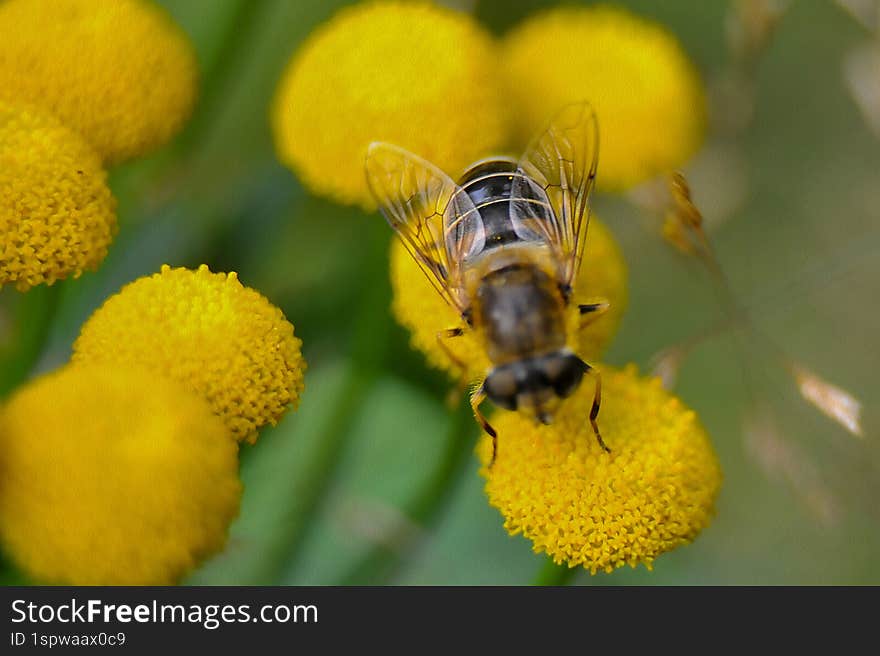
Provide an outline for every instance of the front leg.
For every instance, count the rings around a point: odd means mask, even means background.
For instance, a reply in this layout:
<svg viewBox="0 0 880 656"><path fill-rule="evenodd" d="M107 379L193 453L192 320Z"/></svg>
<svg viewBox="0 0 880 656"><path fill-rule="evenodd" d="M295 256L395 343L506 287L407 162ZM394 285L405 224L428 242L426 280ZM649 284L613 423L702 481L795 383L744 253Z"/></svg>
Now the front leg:
<svg viewBox="0 0 880 656"><path fill-rule="evenodd" d="M436 334L437 344L443 352L449 359L455 367L459 369L458 381L455 387L451 388L446 399L446 403L448 407L453 408L457 406L468 384L467 369L467 365L450 350L444 340L461 336L465 333L463 328L459 327L440 331Z"/></svg>
<svg viewBox="0 0 880 656"><path fill-rule="evenodd" d="M449 348L444 340L462 336L464 332L463 328L457 327L438 331L436 335L437 344L454 365L460 369L462 375L467 374L467 365L458 358Z"/></svg>
<svg viewBox="0 0 880 656"><path fill-rule="evenodd" d="M579 327L581 330L603 315L609 309L610 305L608 299L600 298L597 302L586 304L579 304L578 307L581 319Z"/></svg>

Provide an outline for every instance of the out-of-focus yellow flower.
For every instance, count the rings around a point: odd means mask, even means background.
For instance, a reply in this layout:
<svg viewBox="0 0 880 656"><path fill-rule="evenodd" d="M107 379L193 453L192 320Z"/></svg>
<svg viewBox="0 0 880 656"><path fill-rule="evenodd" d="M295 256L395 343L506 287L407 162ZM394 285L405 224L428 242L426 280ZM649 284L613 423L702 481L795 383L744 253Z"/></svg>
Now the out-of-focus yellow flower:
<svg viewBox="0 0 880 656"><path fill-rule="evenodd" d="M2 471L0 478L0 535L5 549L25 571L40 581L80 585L158 585L175 583L199 562L224 545L229 524L237 514L241 490L237 475L237 444L203 399L167 381L136 369L71 365L34 381L16 393L0 413L0 447Z"/></svg>
<svg viewBox="0 0 880 656"><path fill-rule="evenodd" d="M506 37L500 61L521 121L518 127L521 140L528 140L560 106L584 99L592 103L597 112L600 134L600 153L597 183L601 189L620 190L684 164L703 142L706 119L705 95L698 73L674 36L663 27L620 8L608 6L585 8L563 7L544 12L525 21Z"/></svg>
<svg viewBox="0 0 880 656"><path fill-rule="evenodd" d="M584 258L574 288L573 300L567 318L571 347L582 357L591 360L598 358L615 333L627 304L627 268L619 247L608 229L593 217L590 223ZM392 310L399 323L411 332L411 346L424 353L430 365L445 370L455 378L463 373L438 344L436 336L439 331L463 325L462 319L435 290L423 272L398 239L394 239L390 256L390 265L393 296ZM460 361L468 365L466 380L473 380L485 374L490 365L484 349L475 335L467 332L460 337L444 340L445 345ZM595 301L600 296L610 301L609 310L581 330L577 304Z"/></svg>
<svg viewBox="0 0 880 656"><path fill-rule="evenodd" d="M0 4L0 98L32 102L52 111L67 125L79 131L108 162L117 162L149 152L176 134L190 113L195 101L197 85L197 67L194 52L186 36L164 11L151 2L138 0L8 0Z"/></svg>
<svg viewBox="0 0 880 656"><path fill-rule="evenodd" d="M373 141L387 141L406 148L453 174L502 145L507 131L506 104L501 92L493 41L470 16L426 3L388 1L361 4L345 9L313 33L294 56L282 78L273 109L275 140L280 159L292 168L313 191L346 203L375 207L365 182L364 162L368 145Z"/></svg>
<svg viewBox="0 0 880 656"><path fill-rule="evenodd" d="M78 277L84 270L95 270L105 256L116 230L115 201L106 183L106 174L96 153L80 136L61 125L54 118L31 108L10 105L0 100L0 286L13 282L22 292L40 283L52 284L69 276Z"/></svg>
<svg viewBox="0 0 880 656"><path fill-rule="evenodd" d="M255 443L258 429L268 423L275 425L291 405L297 406L302 391L305 364L300 351L301 343L281 311L258 292L241 284L235 273L211 273L205 264L196 271L164 265L158 274L138 279L107 300L83 326L74 346L73 361L113 364L119 366L139 365L179 382L202 395L238 439Z"/></svg>
<svg viewBox="0 0 880 656"><path fill-rule="evenodd" d="M620 371L603 368L603 397L598 423L611 453L605 453L598 444L588 420L593 394L593 384L587 377L576 394L562 404L552 426L538 426L519 413L498 412L491 421L498 434L497 460L488 468L492 452L492 441L486 435L478 446L489 502L503 514L507 531L531 539L535 552L547 552L555 562L609 572L622 565L643 563L650 569L656 556L692 541L710 521L722 476L714 451L694 412L661 387L660 380L639 378L633 366Z"/></svg>

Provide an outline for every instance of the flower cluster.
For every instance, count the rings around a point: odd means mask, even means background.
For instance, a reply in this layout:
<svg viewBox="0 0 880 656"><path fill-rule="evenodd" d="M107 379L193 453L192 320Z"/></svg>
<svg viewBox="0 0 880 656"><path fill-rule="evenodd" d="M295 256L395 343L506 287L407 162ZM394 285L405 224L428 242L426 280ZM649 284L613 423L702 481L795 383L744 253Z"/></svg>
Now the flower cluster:
<svg viewBox="0 0 880 656"><path fill-rule="evenodd" d="M596 108L601 136L600 189L620 191L684 164L702 144L705 126L705 93L697 71L674 36L660 25L613 6L556 8L528 18L498 42L492 39L470 16L424 2L381 0L361 3L340 12L310 36L292 58L280 82L273 110L273 123L278 155L312 191L345 203L374 207L364 180L363 162L367 146L373 141L392 142L434 163L454 177L475 160L508 149L516 153L564 105L585 100Z"/></svg>
<svg viewBox="0 0 880 656"><path fill-rule="evenodd" d="M673 35L662 26L614 6L594 6L586 8L562 7L536 15L515 28L503 41L501 58L508 92L518 108L517 138L522 144L543 125L554 108L582 99L588 99L596 109L600 132L600 171L596 184L606 190L624 190L653 176L664 174L684 164L698 149L704 138L706 110L705 93L695 68ZM536 75L536 62L546 62Z"/></svg>
<svg viewBox="0 0 880 656"><path fill-rule="evenodd" d="M172 378L207 399L214 411L238 439L254 442L259 428L267 424L275 424L291 406L296 407L303 389L303 371L299 340L281 311L255 290L243 286L235 273L211 273L205 265L194 271L166 266L157 274L134 281L106 301L83 326L74 346L73 361L144 367Z"/></svg>
<svg viewBox="0 0 880 656"><path fill-rule="evenodd" d="M523 535L532 541L535 552L547 552L555 562L609 572L623 565L652 564L657 555L689 542L709 523L721 480L720 468L707 437L694 412L662 388L660 380L640 378L632 366L620 371L603 367L603 400L600 420L603 436L612 453L606 454L599 445L587 420L594 386L587 382L561 409L551 426L538 426L518 413L501 413L493 420L500 439L495 463L489 466L492 450L491 439L486 435L478 446L489 502L503 514L508 532Z"/></svg>
<svg viewBox="0 0 880 656"><path fill-rule="evenodd" d="M368 145L373 141L386 141L405 147L450 172L458 171L503 145L507 132L506 108L494 62L495 52L491 38L470 16L423 2L381 1L348 7L311 35L292 59L279 84L273 111L275 139L280 158L298 173L301 179L317 192L340 201L369 208L374 206L365 181L363 165Z"/></svg>
<svg viewBox="0 0 880 656"><path fill-rule="evenodd" d="M259 427L277 422L302 394L304 363L293 327L265 297L238 282L236 274L211 273L205 265L194 271L164 266L160 273L132 282L105 303L82 328L71 363L22 387L0 410L0 539L13 559L29 574L41 581L80 584L172 584L224 544L230 523L237 513L241 489L237 474L238 440L254 441Z"/></svg>
<svg viewBox="0 0 880 656"><path fill-rule="evenodd" d="M193 50L186 36L158 6L147 0L6 0L0 7L0 97L40 105L86 138L108 163L115 163L145 154L164 143L180 129L194 106L197 84L197 67Z"/></svg>
<svg viewBox="0 0 880 656"><path fill-rule="evenodd" d="M237 446L224 426L203 400L174 384L136 368L69 365L32 382L13 396L0 415L0 448L4 470L0 482L0 539L22 568L40 581L87 585L153 585L174 583L197 563L223 546L228 525L237 513L241 489L237 474Z"/></svg>
<svg viewBox="0 0 880 656"><path fill-rule="evenodd" d="M50 284L68 276L78 277L85 269L95 269L105 256L116 229L115 201L107 185L106 174L96 153L79 135L64 126L51 116L33 108L16 108L0 99L0 236L0 286L13 283L21 292L43 282Z"/></svg>
<svg viewBox="0 0 880 656"><path fill-rule="evenodd" d="M184 35L158 7L144 0L8 0L0 4L0 285L13 282L21 291L96 269L105 256L116 229L115 202L108 188L103 165L146 154L176 134L189 114L196 96L196 66L192 48Z"/></svg>

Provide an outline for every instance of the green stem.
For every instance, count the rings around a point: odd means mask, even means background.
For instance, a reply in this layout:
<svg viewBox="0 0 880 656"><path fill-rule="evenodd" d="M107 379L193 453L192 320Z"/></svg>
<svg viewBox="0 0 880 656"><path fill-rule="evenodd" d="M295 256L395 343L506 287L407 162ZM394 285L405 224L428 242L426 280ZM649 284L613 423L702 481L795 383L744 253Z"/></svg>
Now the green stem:
<svg viewBox="0 0 880 656"><path fill-rule="evenodd" d="M0 350L0 398L4 397L26 380L43 351L59 302L61 283L57 282L50 286L38 286L22 294L15 301L13 312L13 331L8 345Z"/></svg>
<svg viewBox="0 0 880 656"><path fill-rule="evenodd" d="M232 77L230 73L240 59L253 45L252 35L261 13L267 4L266 0L239 0L223 35L219 40L220 44L216 51L216 56L210 67L204 73L199 102L189 123L189 129L182 134L177 145L178 153L192 150L195 146L210 129L211 120L223 106L224 92Z"/></svg>
<svg viewBox="0 0 880 656"><path fill-rule="evenodd" d="M462 403L452 417L446 440L446 448L436 467L421 489L407 506L402 509L405 516L419 527L421 533L429 529L441 515L450 500L457 483L465 470L473 445L473 419L467 405ZM411 555L411 550L403 549L391 550L383 546L375 546L339 579L339 585L367 585L378 584L390 579L397 571L407 555Z"/></svg>
<svg viewBox="0 0 880 656"><path fill-rule="evenodd" d="M353 368L337 402L334 406L332 418L325 428L319 441L320 449L311 459L308 477L298 485L299 495L284 519L291 529L286 538L273 545L263 556L263 565L253 577L251 585L275 585L282 574L295 564L300 554L310 527L322 506L322 502L334 477L354 422L364 404L364 399L372 382L372 375Z"/></svg>
<svg viewBox="0 0 880 656"><path fill-rule="evenodd" d="M282 573L295 567L314 519L320 512L353 431L354 423L364 405L366 397L382 369L388 350L387 336L390 331L390 300L387 286L376 282L387 278L387 227L373 217L364 232L366 260L363 268L365 285L354 321L356 328L352 345L352 366L338 403L332 410L333 415L319 441L321 447L310 464L308 478L299 489L299 500L287 520L291 528L289 535L265 555L266 566L255 578L254 584L275 584Z"/></svg>
<svg viewBox="0 0 880 656"><path fill-rule="evenodd" d="M564 586L569 584L577 572L577 568L560 565L555 564L548 556L533 580L533 585L538 586Z"/></svg>
<svg viewBox="0 0 880 656"><path fill-rule="evenodd" d="M146 202L141 205L147 209L146 214L157 214L187 182L192 173L191 161L224 107L223 100L226 88L234 78L234 68L248 49L253 47L253 36L260 15L267 4L266 0L238 0L224 32L218 40L215 56L202 72L198 102L183 131L170 145L145 162L136 164L131 170L115 174L115 188L122 189L129 185L131 194L141 197Z"/></svg>

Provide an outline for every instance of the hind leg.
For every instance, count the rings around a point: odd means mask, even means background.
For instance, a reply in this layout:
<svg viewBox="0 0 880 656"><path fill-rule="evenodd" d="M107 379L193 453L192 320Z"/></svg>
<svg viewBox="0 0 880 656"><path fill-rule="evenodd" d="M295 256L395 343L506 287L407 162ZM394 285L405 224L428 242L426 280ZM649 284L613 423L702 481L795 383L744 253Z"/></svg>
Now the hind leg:
<svg viewBox="0 0 880 656"><path fill-rule="evenodd" d="M601 435L597 422L597 418L599 413L601 402L601 376L598 370L585 363L585 372L594 376L596 383L593 401L589 417L591 425L597 440L600 446L605 452L610 453L610 449L605 443Z"/></svg>

